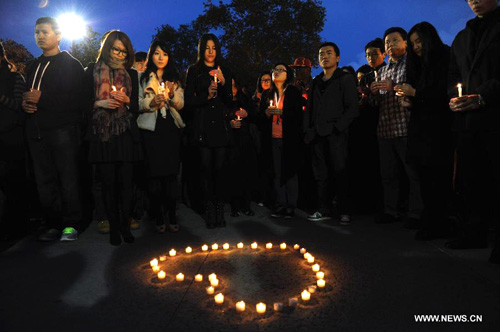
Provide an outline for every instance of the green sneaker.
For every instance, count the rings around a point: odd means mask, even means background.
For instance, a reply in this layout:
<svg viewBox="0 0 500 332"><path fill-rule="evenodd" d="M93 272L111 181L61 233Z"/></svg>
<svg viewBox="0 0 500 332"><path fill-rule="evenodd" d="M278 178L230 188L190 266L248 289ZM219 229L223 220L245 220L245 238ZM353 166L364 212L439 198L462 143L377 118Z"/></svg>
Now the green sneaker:
<svg viewBox="0 0 500 332"><path fill-rule="evenodd" d="M77 230L71 227L67 227L62 231L62 235L60 239L61 242L72 241L73 241L77 240L78 234Z"/></svg>

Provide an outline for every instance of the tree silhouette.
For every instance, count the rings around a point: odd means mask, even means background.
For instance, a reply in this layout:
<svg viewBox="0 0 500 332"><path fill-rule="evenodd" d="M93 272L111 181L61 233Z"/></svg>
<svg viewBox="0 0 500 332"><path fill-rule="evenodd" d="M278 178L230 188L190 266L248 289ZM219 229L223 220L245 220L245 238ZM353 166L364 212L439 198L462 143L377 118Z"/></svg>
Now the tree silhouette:
<svg viewBox="0 0 500 332"><path fill-rule="evenodd" d="M4 40L0 39L4 46L7 57L11 63L15 65L17 71L22 74L25 75L26 62L34 58L34 56L28 51L24 45L18 43L13 40L9 39Z"/></svg>
<svg viewBox="0 0 500 332"><path fill-rule="evenodd" d="M90 26L88 26L86 35L81 42L73 43L70 49L72 55L81 62L84 67L87 67L90 62L95 62L97 57L100 46L100 42L99 33L94 31Z"/></svg>

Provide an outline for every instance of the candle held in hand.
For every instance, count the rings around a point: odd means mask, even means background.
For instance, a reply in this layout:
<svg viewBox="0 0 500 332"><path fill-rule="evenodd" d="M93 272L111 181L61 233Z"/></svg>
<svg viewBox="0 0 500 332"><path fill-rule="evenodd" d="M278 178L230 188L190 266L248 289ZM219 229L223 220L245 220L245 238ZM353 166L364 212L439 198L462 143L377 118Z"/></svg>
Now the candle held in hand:
<svg viewBox="0 0 500 332"><path fill-rule="evenodd" d="M458 97L462 97L463 95L462 84L460 83L458 84L457 85L458 93Z"/></svg>

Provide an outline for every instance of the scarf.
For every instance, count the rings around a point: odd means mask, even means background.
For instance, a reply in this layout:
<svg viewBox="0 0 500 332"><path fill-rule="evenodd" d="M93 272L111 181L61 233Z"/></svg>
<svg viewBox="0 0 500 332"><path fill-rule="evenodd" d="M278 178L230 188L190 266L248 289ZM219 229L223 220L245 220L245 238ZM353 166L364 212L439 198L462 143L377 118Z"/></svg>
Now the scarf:
<svg viewBox="0 0 500 332"><path fill-rule="evenodd" d="M132 84L130 76L123 66L124 62L120 64L115 61L111 62L111 68L104 61L100 61L95 65L93 74L95 91L95 101L105 100L110 98L110 93L113 85L118 91L122 88L128 97L131 97ZM106 142L110 140L111 136L117 136L129 129L131 121L132 115L125 106L118 109L112 109L98 108L93 110L92 118L92 122L94 134L98 134L102 142Z"/></svg>

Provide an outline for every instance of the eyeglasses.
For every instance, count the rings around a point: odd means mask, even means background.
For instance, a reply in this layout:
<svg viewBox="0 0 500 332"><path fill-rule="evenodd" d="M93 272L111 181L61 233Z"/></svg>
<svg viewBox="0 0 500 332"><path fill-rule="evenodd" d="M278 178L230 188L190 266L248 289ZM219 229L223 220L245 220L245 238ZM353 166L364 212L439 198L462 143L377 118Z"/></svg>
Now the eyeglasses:
<svg viewBox="0 0 500 332"><path fill-rule="evenodd" d="M262 79L261 82L268 83L272 82L271 81L271 79Z"/></svg>
<svg viewBox="0 0 500 332"><path fill-rule="evenodd" d="M285 72L288 70L281 68L276 68L272 69L272 72L275 73L280 73Z"/></svg>
<svg viewBox="0 0 500 332"><path fill-rule="evenodd" d="M120 55L127 56L128 52L126 50L122 50L115 47L112 47L111 50L113 53L114 54L120 56Z"/></svg>

